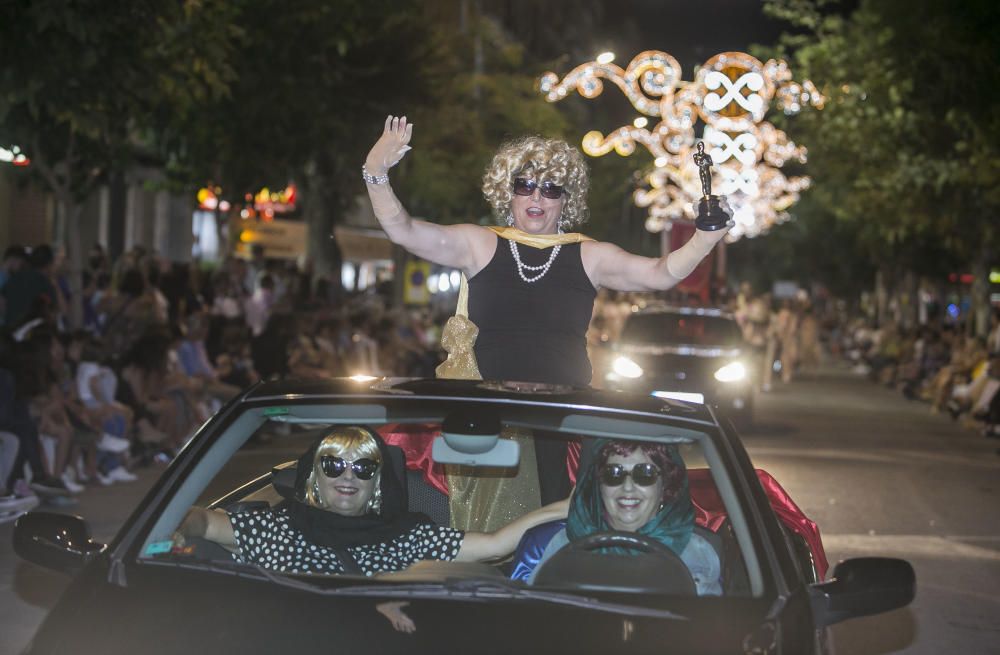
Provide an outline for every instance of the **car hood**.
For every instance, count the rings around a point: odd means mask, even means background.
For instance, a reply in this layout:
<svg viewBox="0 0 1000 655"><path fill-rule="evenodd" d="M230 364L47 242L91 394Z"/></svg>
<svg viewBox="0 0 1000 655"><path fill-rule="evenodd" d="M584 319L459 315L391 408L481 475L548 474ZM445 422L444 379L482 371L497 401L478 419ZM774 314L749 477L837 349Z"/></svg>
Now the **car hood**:
<svg viewBox="0 0 1000 655"><path fill-rule="evenodd" d="M340 652L355 649L375 653L600 653L742 653L745 636L761 623L767 604L755 599L694 599L668 607L681 618L651 618L531 600L488 600L331 596L280 586L269 580L155 566L136 566L127 573L128 587L108 584L105 571L93 566L74 581L45 621L27 652L35 654L78 653L286 653ZM409 634L393 627L394 610L413 622L415 630ZM395 609L385 603L401 603Z"/></svg>

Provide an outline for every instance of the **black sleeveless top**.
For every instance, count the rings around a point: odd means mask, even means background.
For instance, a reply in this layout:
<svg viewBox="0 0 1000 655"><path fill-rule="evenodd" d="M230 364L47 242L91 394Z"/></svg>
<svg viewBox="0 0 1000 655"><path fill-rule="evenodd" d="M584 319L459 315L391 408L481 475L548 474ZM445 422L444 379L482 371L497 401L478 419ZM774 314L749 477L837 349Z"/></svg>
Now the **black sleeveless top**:
<svg viewBox="0 0 1000 655"><path fill-rule="evenodd" d="M563 245L546 274L535 282L527 283L520 277L507 239L497 237L497 246L491 262L469 280L468 318L480 329L474 348L482 379L521 381L589 386L592 372L587 353L586 334L592 315L596 291L583 268L580 243ZM551 248L541 249L517 244L522 264L534 266L543 265L551 255ZM530 279L540 271L524 271Z"/></svg>

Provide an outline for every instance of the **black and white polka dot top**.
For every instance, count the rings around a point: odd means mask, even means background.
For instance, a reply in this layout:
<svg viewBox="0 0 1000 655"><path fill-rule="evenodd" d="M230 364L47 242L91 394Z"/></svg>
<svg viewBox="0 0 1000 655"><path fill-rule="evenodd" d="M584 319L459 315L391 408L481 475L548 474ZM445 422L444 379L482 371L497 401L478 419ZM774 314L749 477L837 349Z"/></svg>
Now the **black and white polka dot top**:
<svg viewBox="0 0 1000 655"><path fill-rule="evenodd" d="M287 510L280 507L228 515L234 531L237 550L232 556L238 561L281 572L331 574L345 571L334 549L308 542L302 533L290 523ZM465 532L424 522L415 526L410 530L387 542L345 548L358 564L365 575L402 570L421 560L455 560L463 541Z"/></svg>

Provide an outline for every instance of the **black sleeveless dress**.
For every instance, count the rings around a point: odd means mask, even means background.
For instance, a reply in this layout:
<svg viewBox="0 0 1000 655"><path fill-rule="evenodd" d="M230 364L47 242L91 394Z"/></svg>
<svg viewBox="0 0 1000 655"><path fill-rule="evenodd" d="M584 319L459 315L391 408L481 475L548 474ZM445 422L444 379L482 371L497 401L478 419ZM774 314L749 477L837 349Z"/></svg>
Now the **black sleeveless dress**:
<svg viewBox="0 0 1000 655"><path fill-rule="evenodd" d="M474 349L482 379L522 381L585 386L590 385L592 370L587 353L586 334L592 315L596 291L583 268L580 243L563 245L546 274L535 282L527 283L520 276L507 239L497 237L497 246L491 262L469 280L468 318L480 329ZM552 253L551 248L539 249L518 243L518 251L523 265L542 266ZM524 271L530 279L539 271Z"/></svg>

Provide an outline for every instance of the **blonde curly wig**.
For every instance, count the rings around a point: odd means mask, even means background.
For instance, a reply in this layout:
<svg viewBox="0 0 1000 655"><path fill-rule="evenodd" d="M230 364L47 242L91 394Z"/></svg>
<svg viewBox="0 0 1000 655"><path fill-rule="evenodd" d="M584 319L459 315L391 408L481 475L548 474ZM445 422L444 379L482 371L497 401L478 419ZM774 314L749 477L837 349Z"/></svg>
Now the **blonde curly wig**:
<svg viewBox="0 0 1000 655"><path fill-rule="evenodd" d="M306 480L303 499L307 504L324 509L328 508L319 491L318 481L323 475L321 463L322 456L330 456L343 457L346 453L354 451L361 458L369 458L380 464L378 471L374 477L374 492L365 509L370 512L379 512L381 508L381 487L380 483L382 458L378 445L371 433L360 427L337 427L323 439L316 451L313 463L313 468Z"/></svg>
<svg viewBox="0 0 1000 655"><path fill-rule="evenodd" d="M569 228L578 226L586 222L589 212L586 203L586 197L589 186L588 168L582 154L563 140L545 138L538 136L527 136L503 143L494 157L483 178L483 194L492 207L499 222L503 225L511 207L513 180L517 177L526 177L540 182L549 181L564 187L566 194L560 220L560 227Z"/></svg>

